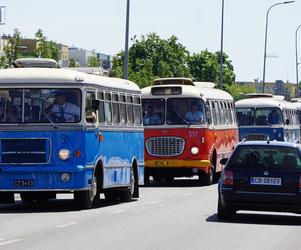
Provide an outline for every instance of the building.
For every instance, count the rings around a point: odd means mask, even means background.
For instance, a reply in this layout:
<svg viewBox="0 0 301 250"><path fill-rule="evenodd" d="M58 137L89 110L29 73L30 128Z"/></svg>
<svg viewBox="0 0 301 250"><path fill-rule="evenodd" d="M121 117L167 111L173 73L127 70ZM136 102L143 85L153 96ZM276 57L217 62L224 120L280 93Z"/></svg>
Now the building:
<svg viewBox="0 0 301 250"><path fill-rule="evenodd" d="M84 67L87 66L88 61L90 57L96 57L96 52L74 47L70 47L72 48L69 48L69 60L72 59L73 59L78 63L80 67Z"/></svg>
<svg viewBox="0 0 301 250"><path fill-rule="evenodd" d="M295 97L296 95L297 88L296 84L287 82L283 82L282 80L277 80L274 82L266 82L265 85L265 91L263 92L275 95L283 95L288 100ZM263 83L261 82L256 81L252 82L236 82L236 84L238 84L242 86L248 86L255 87L257 93L262 93L263 87Z"/></svg>
<svg viewBox="0 0 301 250"><path fill-rule="evenodd" d="M113 57L109 55L101 53L97 53L97 57L101 63L102 66L104 70L111 70L112 66L112 63Z"/></svg>
<svg viewBox="0 0 301 250"><path fill-rule="evenodd" d="M57 46L59 50L60 54L60 58L59 62L58 62L61 67L68 67L69 59L69 49L67 45L61 44L57 44Z"/></svg>

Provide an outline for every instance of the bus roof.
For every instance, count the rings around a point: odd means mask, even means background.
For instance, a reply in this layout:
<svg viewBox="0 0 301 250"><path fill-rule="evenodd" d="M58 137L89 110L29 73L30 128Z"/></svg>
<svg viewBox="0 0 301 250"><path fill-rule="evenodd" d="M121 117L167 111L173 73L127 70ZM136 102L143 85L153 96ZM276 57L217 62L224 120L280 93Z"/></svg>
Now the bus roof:
<svg viewBox="0 0 301 250"><path fill-rule="evenodd" d="M206 101L208 99L232 100L233 100L233 97L228 93L222 90L221 90L211 87L208 86L208 83L204 83L204 86L202 86L202 82L196 82L198 83L194 85L196 86L186 85L168 85L152 86L146 87L142 89L142 94L144 98L155 98L167 96L165 97L171 97L176 98L174 97L196 98L200 98L200 97ZM152 88L163 88L166 87L181 87L182 93L181 95L152 95Z"/></svg>
<svg viewBox="0 0 301 250"><path fill-rule="evenodd" d="M130 81L122 79L117 78L113 78L95 75L88 74L71 70L55 68L13 68L9 69L4 69L0 70L0 85L7 87L10 85L25 84L54 84L67 83L76 86L80 85L89 84L117 89L123 89L133 91L140 91L140 88L134 83Z"/></svg>
<svg viewBox="0 0 301 250"><path fill-rule="evenodd" d="M249 98L240 100L236 102L235 103L236 108L259 107L277 107L281 108L290 109L296 110L296 106L293 104L284 100L280 100L276 98L264 97L261 98L256 98L256 100L253 99L255 98Z"/></svg>

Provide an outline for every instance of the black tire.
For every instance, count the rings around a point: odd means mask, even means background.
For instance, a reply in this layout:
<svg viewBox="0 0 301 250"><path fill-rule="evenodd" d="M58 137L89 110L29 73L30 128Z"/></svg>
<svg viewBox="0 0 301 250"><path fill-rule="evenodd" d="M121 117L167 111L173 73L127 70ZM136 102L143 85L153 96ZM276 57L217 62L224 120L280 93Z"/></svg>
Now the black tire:
<svg viewBox="0 0 301 250"><path fill-rule="evenodd" d="M116 190L105 190L104 193L105 198L106 202L111 203L116 203L118 200L118 194Z"/></svg>
<svg viewBox="0 0 301 250"><path fill-rule="evenodd" d="M159 175L153 175L153 182L156 184L162 184L163 182L163 177Z"/></svg>
<svg viewBox="0 0 301 250"><path fill-rule="evenodd" d="M14 193L8 192L1 192L0 195L0 204L11 204L15 203Z"/></svg>
<svg viewBox="0 0 301 250"><path fill-rule="evenodd" d="M135 179L133 167L131 167L130 174L130 186L124 190L119 191L119 197L121 202L128 202L132 201L134 192L135 190L135 185L136 181Z"/></svg>
<svg viewBox="0 0 301 250"><path fill-rule="evenodd" d="M29 192L23 192L25 193L20 193L20 196L23 203L34 203L36 198L34 194L35 193Z"/></svg>
<svg viewBox="0 0 301 250"><path fill-rule="evenodd" d="M199 173L198 177L199 181L200 184L205 186L209 186L209 185L213 184L214 173L213 168L211 168L209 173L205 173L203 172Z"/></svg>
<svg viewBox="0 0 301 250"><path fill-rule="evenodd" d="M221 200L219 196L218 201L217 216L218 220L225 220L223 221L231 219L236 213L237 212L233 209L229 208L229 207L224 205Z"/></svg>
<svg viewBox="0 0 301 250"><path fill-rule="evenodd" d="M147 186L150 184L150 176L147 170L145 168L144 177L144 185Z"/></svg>
<svg viewBox="0 0 301 250"><path fill-rule="evenodd" d="M94 200L97 194L97 179L94 171L93 177L91 183L90 189L89 190L79 191L74 192L74 199L78 207L82 209L88 209L92 208L93 204L94 204Z"/></svg>

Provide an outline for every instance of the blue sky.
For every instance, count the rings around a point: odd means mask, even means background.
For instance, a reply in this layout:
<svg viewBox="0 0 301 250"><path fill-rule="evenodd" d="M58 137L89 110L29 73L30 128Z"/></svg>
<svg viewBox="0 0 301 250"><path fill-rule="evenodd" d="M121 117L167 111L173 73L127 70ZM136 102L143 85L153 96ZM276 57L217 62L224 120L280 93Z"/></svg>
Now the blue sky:
<svg viewBox="0 0 301 250"><path fill-rule="evenodd" d="M49 1L29 0L24 1L16 0L4 0L0 3L6 6L6 25L0 27L1 32L12 33L14 28L18 28L25 37L33 37L37 29L41 28L48 38L63 43L114 55L124 47L125 17L126 0L53 0ZM131 0L130 36L145 34L155 32L163 38L167 38L174 34L178 37L180 42L191 52L198 52L207 48L210 51L216 51L220 49L221 0ZM262 79L265 16L268 8L278 1L272 0L225 0L225 15L224 50L231 58L238 81L252 81L256 78ZM267 52L278 57L267 58L266 81L280 80L295 82L295 30L301 23L301 0L297 0L294 4L276 6L270 13ZM301 29L299 36L300 57L301 62Z"/></svg>

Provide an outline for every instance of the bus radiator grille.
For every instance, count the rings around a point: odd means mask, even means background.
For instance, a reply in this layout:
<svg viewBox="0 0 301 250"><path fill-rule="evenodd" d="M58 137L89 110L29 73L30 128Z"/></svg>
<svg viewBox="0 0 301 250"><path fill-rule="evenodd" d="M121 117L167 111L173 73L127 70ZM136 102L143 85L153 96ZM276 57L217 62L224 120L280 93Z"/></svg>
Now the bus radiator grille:
<svg viewBox="0 0 301 250"><path fill-rule="evenodd" d="M146 142L146 148L149 155L154 156L177 156L182 154L184 150L185 146L185 141L183 138L177 137L151 137L153 138L149 138Z"/></svg>

